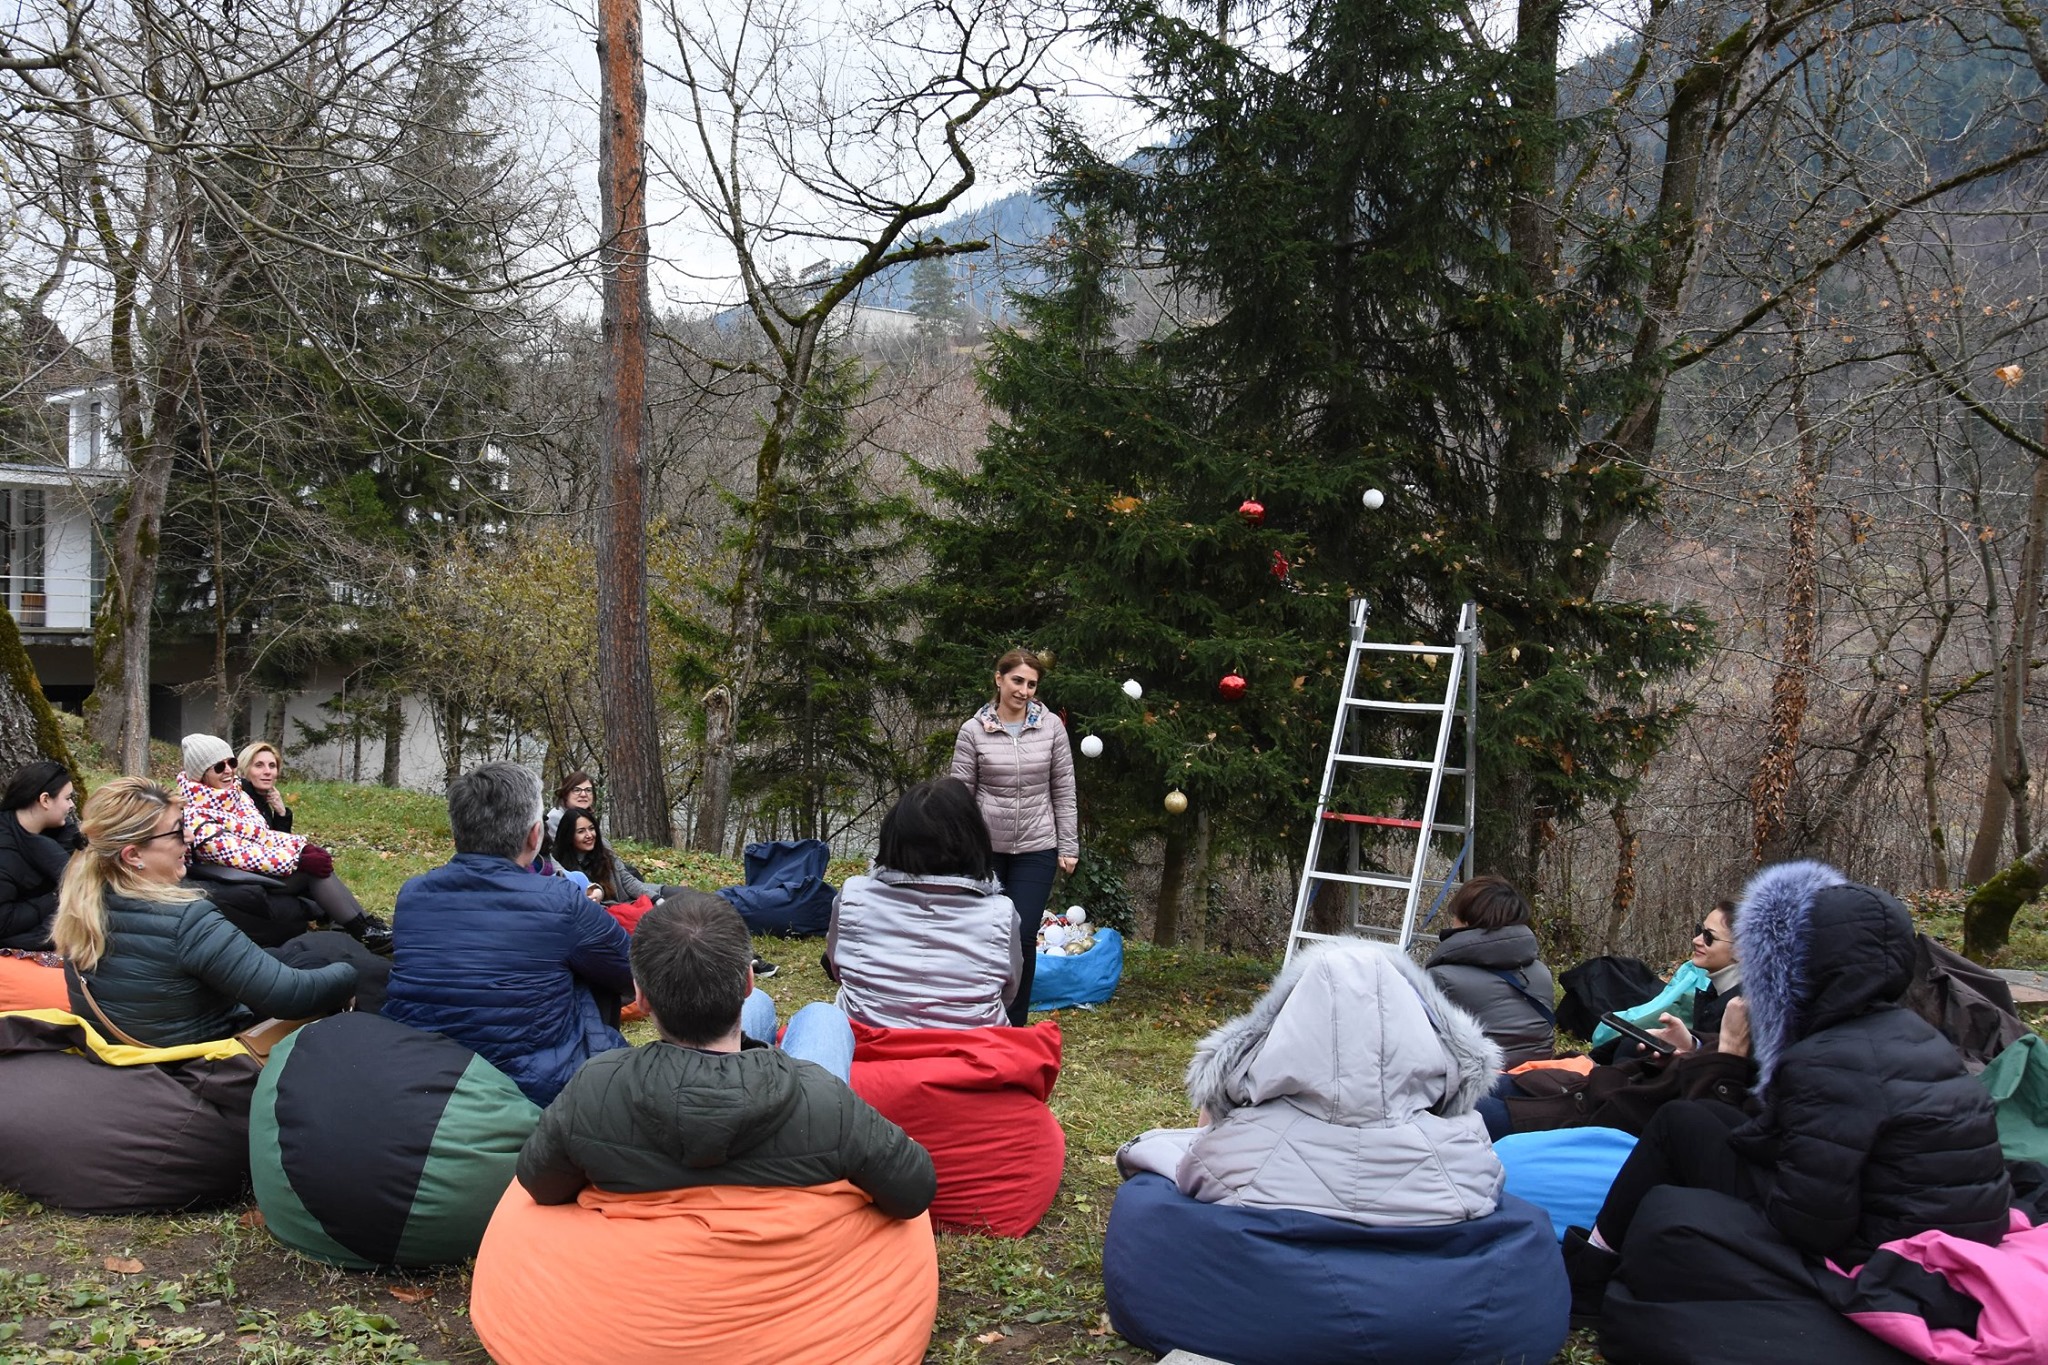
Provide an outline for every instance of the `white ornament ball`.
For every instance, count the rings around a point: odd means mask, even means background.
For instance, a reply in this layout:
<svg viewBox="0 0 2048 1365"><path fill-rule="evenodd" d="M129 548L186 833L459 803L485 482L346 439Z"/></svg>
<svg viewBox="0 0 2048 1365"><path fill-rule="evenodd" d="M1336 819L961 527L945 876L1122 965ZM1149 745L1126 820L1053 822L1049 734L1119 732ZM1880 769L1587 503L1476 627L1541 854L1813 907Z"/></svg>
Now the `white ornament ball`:
<svg viewBox="0 0 2048 1365"><path fill-rule="evenodd" d="M1122 685L1122 689L1126 696L1134 700L1142 698L1143 690L1141 684L1134 679L1128 679Z"/></svg>
<svg viewBox="0 0 2048 1365"><path fill-rule="evenodd" d="M1065 915L1066 921L1072 925L1079 925L1085 922L1088 914L1082 906L1076 905L1068 908Z"/></svg>
<svg viewBox="0 0 2048 1365"><path fill-rule="evenodd" d="M1092 734L1084 737L1080 743L1080 751L1085 757L1092 758L1100 757L1104 750L1104 742L1100 737Z"/></svg>
<svg viewBox="0 0 2048 1365"><path fill-rule="evenodd" d="M1376 510L1382 507L1385 501L1384 494L1377 488L1367 489L1363 496L1363 505L1369 510Z"/></svg>
<svg viewBox="0 0 2048 1365"><path fill-rule="evenodd" d="M1057 950L1066 943L1068 932L1063 925L1056 923L1046 927L1041 934L1041 940L1045 949L1050 950Z"/></svg>

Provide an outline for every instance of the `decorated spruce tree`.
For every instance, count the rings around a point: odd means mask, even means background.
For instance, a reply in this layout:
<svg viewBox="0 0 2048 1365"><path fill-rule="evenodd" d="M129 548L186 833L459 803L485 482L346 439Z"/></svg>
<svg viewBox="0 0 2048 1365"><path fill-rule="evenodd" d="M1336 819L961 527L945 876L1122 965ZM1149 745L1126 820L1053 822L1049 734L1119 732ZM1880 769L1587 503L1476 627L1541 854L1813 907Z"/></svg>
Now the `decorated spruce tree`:
<svg viewBox="0 0 2048 1365"><path fill-rule="evenodd" d="M1516 56L1471 46L1444 0L1315 0L1290 8L1285 42L1234 46L1154 4L1131 0L1115 8L1107 30L1139 56L1162 137L1143 157L1111 164L1066 141L1055 187L1082 226L1057 284L994 349L987 390L1005 415L974 474L934 482L952 509L934 544L937 631L953 650L1016 640L1067 648L1047 693L1092 723L1115 710L1118 672L1156 667L1146 730L1184 714L1193 722L1126 745L1115 769L1106 754L1091 815L1136 819L1181 767L1221 833L1299 848L1331 718L1348 595L1370 600L1377 638L1448 640L1463 600L1482 608L1481 826L1473 867L1529 877L1552 822L1622 795L1678 719L1652 689L1696 660L1709 639L1703 619L1601 592L1616 529L1654 510L1654 490L1634 464L1609 458L1581 432L1634 395L1628 373L1599 363L1632 319L1534 286L1508 232L1525 148L1559 130L1515 107ZM1118 342L1103 272L1140 254L1167 316L1141 342ZM1215 700L1216 677L1235 668L1249 683L1238 703ZM1630 269L1627 259L1588 258L1587 276ZM1263 504L1264 524L1253 528L1234 509L1247 497Z"/></svg>

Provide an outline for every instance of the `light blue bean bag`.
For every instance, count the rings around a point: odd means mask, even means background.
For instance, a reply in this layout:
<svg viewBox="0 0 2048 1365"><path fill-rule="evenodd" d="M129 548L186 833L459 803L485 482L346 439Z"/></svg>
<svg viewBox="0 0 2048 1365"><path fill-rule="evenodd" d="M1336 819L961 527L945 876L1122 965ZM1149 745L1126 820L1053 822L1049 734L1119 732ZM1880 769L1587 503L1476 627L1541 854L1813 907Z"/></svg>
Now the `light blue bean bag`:
<svg viewBox="0 0 2048 1365"><path fill-rule="evenodd" d="M1114 929L1104 928L1096 931L1094 945L1080 956L1038 953L1031 993L1030 1008L1035 1011L1059 1010L1105 1002L1113 996L1121 977L1125 949L1121 935Z"/></svg>
<svg viewBox="0 0 2048 1365"><path fill-rule="evenodd" d="M1600 1126L1510 1134L1495 1141L1494 1148L1506 1172L1506 1191L1548 1212L1560 1242L1568 1226L1591 1228L1615 1176L1636 1145L1636 1137L1622 1130Z"/></svg>

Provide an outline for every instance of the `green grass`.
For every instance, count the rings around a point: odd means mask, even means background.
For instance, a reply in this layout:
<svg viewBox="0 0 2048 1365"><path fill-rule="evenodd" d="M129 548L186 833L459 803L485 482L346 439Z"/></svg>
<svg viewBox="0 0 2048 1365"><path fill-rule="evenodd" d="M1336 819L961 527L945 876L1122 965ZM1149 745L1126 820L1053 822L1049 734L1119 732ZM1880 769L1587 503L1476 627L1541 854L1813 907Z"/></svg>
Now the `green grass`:
<svg viewBox="0 0 2048 1365"><path fill-rule="evenodd" d="M393 1277L337 1271L284 1250L252 1222L253 1206L179 1217L79 1218L43 1210L15 1196L0 1195L0 1365L18 1362L241 1362L247 1365L485 1360L466 1317L467 1267ZM1099 1252L1118 1179L1113 1158L1120 1143L1150 1127L1193 1122L1179 1078L1198 1038L1254 1001L1273 971L1270 963L1131 945L1123 988L1104 1008L1063 1012L1064 1066L1051 1102L1069 1139L1060 1193L1040 1229L1020 1241L942 1233L940 1314L928 1360L936 1362L1141 1362L1150 1358L1110 1332L1103 1310ZM300 831L334 850L341 873L368 907L388 912L404 879L440 864L449 854L445 807L437 797L340 784L288 782ZM784 1016L833 992L818 963L819 941L759 940L757 950L782 968L766 987ZM713 888L742 879L735 860L628 844L622 849L651 880ZM2048 962L2048 918L2037 905L2017 921L2009 961ZM1923 897L1916 906L1931 929L1945 936L1956 929L1951 901ZM1588 1334L1579 1334L1558 1359L1580 1365L1599 1360ZM840 861L831 870L836 881L862 867ZM626 1030L636 1043L652 1036L644 1023ZM143 1268L130 1274L108 1268L108 1259Z"/></svg>

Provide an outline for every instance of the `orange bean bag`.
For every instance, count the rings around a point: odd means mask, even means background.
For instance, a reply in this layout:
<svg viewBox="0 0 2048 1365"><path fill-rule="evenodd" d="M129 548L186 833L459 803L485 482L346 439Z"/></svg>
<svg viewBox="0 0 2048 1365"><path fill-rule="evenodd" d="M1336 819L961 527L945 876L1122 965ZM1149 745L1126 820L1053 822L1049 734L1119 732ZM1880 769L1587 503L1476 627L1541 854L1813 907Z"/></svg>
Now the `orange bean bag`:
<svg viewBox="0 0 2048 1365"><path fill-rule="evenodd" d="M62 966L43 966L31 957L0 954L0 1013L29 1010L53 1010L69 1012L70 1006Z"/></svg>
<svg viewBox="0 0 2048 1365"><path fill-rule="evenodd" d="M1050 1019L1023 1028L883 1029L853 1021L856 1045L850 1083L859 1095L928 1150L937 1172L937 1194L930 1210L934 1223L1018 1238L1030 1232L1049 1209L1059 1187L1065 1159L1065 1134L1047 1104L1061 1067L1062 1038L1058 1024Z"/></svg>
<svg viewBox="0 0 2048 1365"><path fill-rule="evenodd" d="M1579 1055L1568 1057L1527 1062L1509 1069L1506 1074L1512 1075L1541 1070L1559 1070L1581 1075L1589 1075L1595 1064L1590 1056Z"/></svg>
<svg viewBox="0 0 2048 1365"><path fill-rule="evenodd" d="M515 1180L502 1197L483 1238L472 1279L469 1315L481 1341L498 1365L667 1365L688 1360L733 1365L918 1365L927 1350L937 1310L938 1276L934 1238L928 1217L897 1221L882 1214L848 1181L807 1188L708 1187L643 1194L612 1194L587 1187L574 1205L540 1206Z"/></svg>

